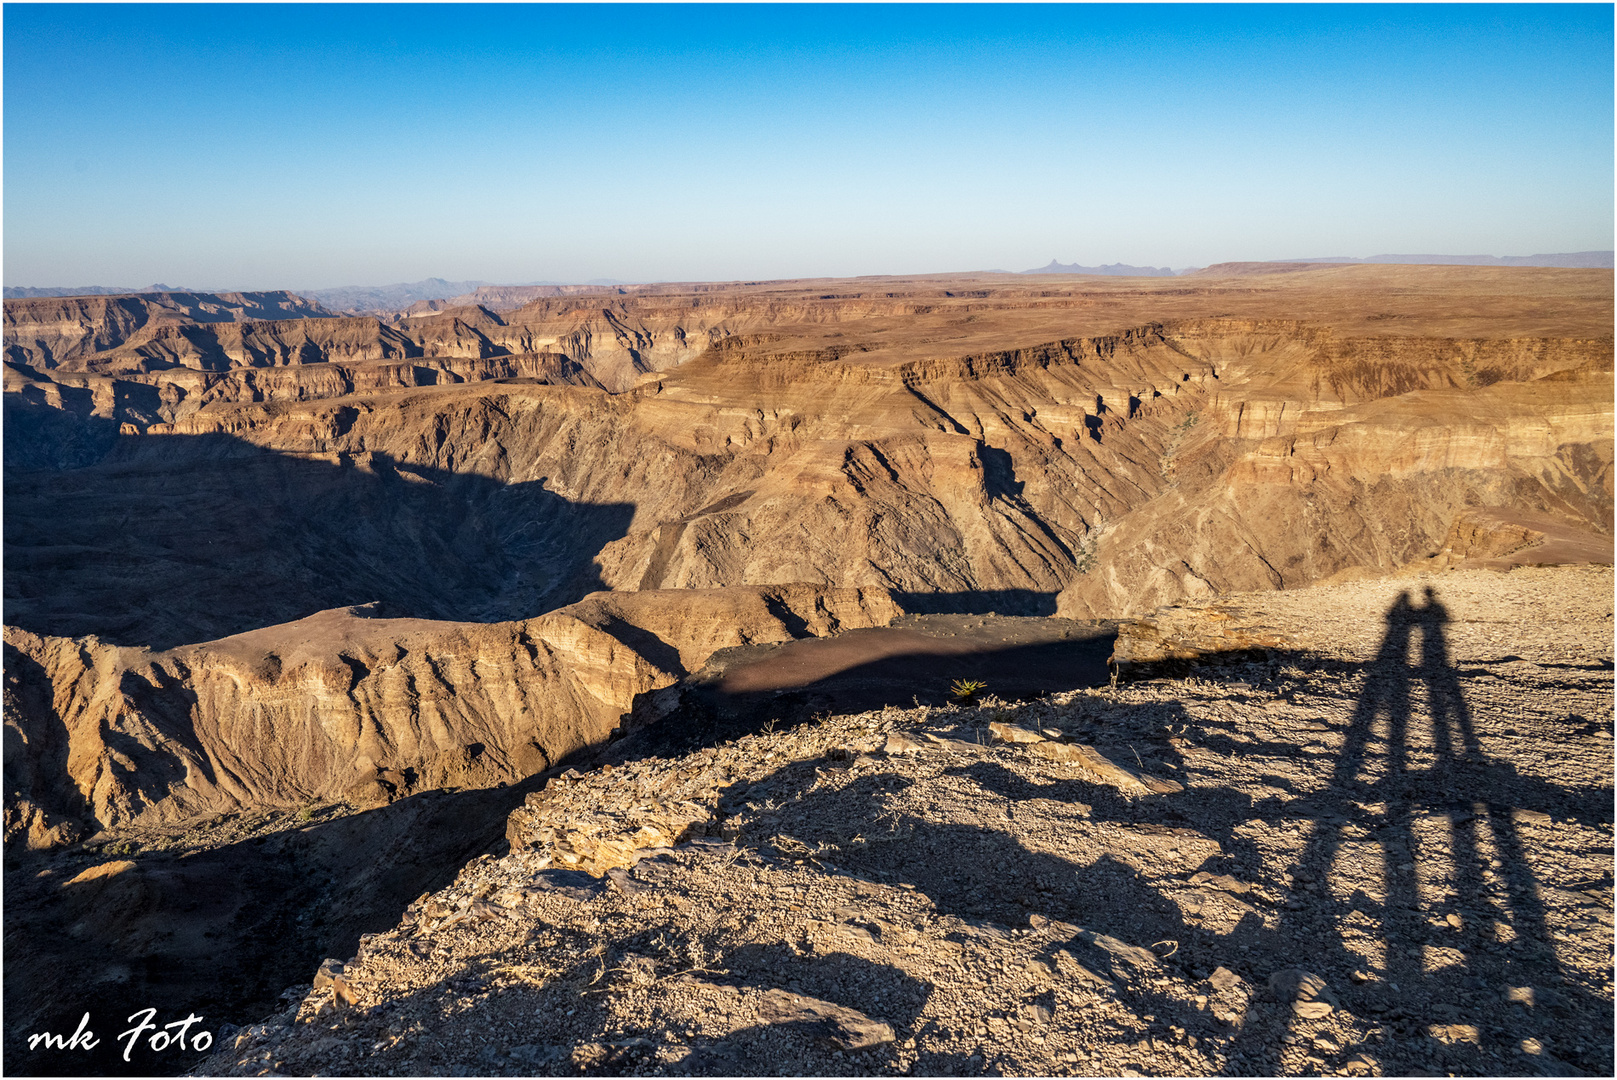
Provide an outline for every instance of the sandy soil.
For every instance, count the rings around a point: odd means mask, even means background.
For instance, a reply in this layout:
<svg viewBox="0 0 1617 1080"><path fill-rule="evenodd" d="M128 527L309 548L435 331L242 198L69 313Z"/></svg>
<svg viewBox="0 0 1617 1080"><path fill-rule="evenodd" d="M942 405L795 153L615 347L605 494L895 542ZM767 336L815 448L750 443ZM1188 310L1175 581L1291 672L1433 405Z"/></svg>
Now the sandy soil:
<svg viewBox="0 0 1617 1080"><path fill-rule="evenodd" d="M740 739L679 758L630 760L551 783L516 819L510 856L475 860L447 890L421 898L397 928L367 939L342 971L267 1023L224 1035L204 1071L235 1074L483 1074L1610 1075L1612 1071L1612 569L1471 571L1238 598L1299 646L1263 662L1011 705L880 710ZM1127 768L1184 785L1171 795L1130 796L1050 749L1066 742L993 743L991 722L1091 745Z"/></svg>

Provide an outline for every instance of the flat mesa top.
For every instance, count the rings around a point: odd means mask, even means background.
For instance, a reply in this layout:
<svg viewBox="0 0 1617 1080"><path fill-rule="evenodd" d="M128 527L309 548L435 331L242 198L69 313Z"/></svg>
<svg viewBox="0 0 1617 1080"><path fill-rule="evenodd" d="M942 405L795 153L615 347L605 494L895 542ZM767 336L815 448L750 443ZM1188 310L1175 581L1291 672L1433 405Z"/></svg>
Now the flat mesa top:
<svg viewBox="0 0 1617 1080"><path fill-rule="evenodd" d="M732 302L742 308L797 307L794 319L776 311L769 320L769 352L835 350L841 363L882 366L939 356L957 356L1067 338L1101 336L1155 322L1226 317L1306 322L1351 337L1527 338L1532 337L1604 338L1613 335L1613 270L1419 265L1311 265L1306 269L1288 269L1282 264L1242 264L1231 269L1162 278L1059 275L960 274L722 283L678 283L631 287L618 295L642 310Z"/></svg>

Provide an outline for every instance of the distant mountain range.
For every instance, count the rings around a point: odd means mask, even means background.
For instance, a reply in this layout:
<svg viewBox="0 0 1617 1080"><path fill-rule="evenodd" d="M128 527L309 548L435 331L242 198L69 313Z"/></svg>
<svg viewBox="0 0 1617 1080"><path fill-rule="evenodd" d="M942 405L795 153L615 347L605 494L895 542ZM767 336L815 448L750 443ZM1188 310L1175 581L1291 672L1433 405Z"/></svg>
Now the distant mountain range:
<svg viewBox="0 0 1617 1080"><path fill-rule="evenodd" d="M419 282L372 286L352 286L294 291L334 313L395 313L423 303L425 310L434 302L469 299L480 289L490 288L493 283L479 280L456 281L430 277ZM1270 260L1276 264L1403 264L1585 268L1617 269L1613 250L1515 256L1414 254L1385 254L1366 257L1319 257ZM144 287L96 286L62 287L4 286L5 299L202 291L155 283ZM1045 266L1015 273L1030 275L1061 274L1075 275L1165 277L1197 272L1199 268L1174 269L1117 263L1089 266L1062 263L1054 259ZM617 279L592 279L586 282L534 281L497 286L502 289L547 286L583 286L606 287L630 284ZM238 290L207 290L213 292L234 292Z"/></svg>
<svg viewBox="0 0 1617 1080"><path fill-rule="evenodd" d="M327 310L338 313L390 313L404 310L421 301L438 301L470 295L492 283L480 280L453 281L437 278L429 278L417 282L370 286L349 286L309 290L293 290L299 295L314 301ZM99 286L55 287L6 286L3 291L5 299L103 295L126 295L161 292L234 292L238 290L197 290L161 284L142 287ZM519 283L522 287L582 284L599 287L626 284L614 279L597 279L582 283L539 281Z"/></svg>
<svg viewBox="0 0 1617 1080"><path fill-rule="evenodd" d="M454 282L430 277L419 282L377 286L352 286L300 291L300 295L314 299L328 309L340 312L387 313L402 311L425 302L442 301L469 296L481 289L492 287L538 287L584 285L598 287L625 284L615 279L594 279L586 282L534 281L499 286L495 283L479 280Z"/></svg>
<svg viewBox="0 0 1617 1080"><path fill-rule="evenodd" d="M3 294L4 299L22 299L26 298L100 295L126 295L157 292L193 292L197 290L163 284L154 284L144 287L83 286L79 287L40 287L4 286Z"/></svg>
<svg viewBox="0 0 1617 1080"><path fill-rule="evenodd" d="M300 294L314 300L330 310L338 312L373 312L402 310L419 301L441 299L471 292L488 282L479 280L465 281L449 281L438 278L429 278L418 282L371 286L346 286L324 289L300 290Z"/></svg>
<svg viewBox="0 0 1617 1080"><path fill-rule="evenodd" d="M1053 259L1050 263L1044 267L1017 272L1023 274L1075 274L1109 276L1175 276L1176 272L1168 267L1144 267L1118 263L1095 266L1086 266L1075 264L1064 264Z"/></svg>

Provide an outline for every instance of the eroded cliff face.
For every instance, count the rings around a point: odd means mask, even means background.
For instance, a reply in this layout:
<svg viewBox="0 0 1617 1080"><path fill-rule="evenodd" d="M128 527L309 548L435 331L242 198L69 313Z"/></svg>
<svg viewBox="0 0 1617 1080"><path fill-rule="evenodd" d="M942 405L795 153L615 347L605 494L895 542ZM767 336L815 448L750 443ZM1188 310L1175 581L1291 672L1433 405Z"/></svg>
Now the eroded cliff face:
<svg viewBox="0 0 1617 1080"><path fill-rule="evenodd" d="M331 315L316 303L286 291L238 293L163 292L116 296L55 297L6 300L4 306L5 356L9 362L48 369L81 358L90 357L166 327L193 326L240 321L323 318Z"/></svg>
<svg viewBox="0 0 1617 1080"><path fill-rule="evenodd" d="M719 649L887 624L899 611L883 591L788 587L691 593L596 594L575 605L521 622L475 624L380 618L367 609L341 609L215 641L161 652L32 634L8 626L5 640L6 838L45 848L124 824L150 825L251 808L292 807L339 800L366 807L425 790L490 787L523 779L605 740L627 720L639 696L670 685Z"/></svg>
<svg viewBox="0 0 1617 1080"><path fill-rule="evenodd" d="M1127 616L1187 597L1201 599L1225 592L1299 587L1346 574L1385 574L1438 557L1457 521L1477 508L1492 507L1549 515L1589 550L1601 546L1610 559L1613 502L1611 372L1587 369L1558 371L1529 381L1414 391L1330 409L1271 407L1267 420L1236 403L1211 412L1209 420L1224 431L1189 432L1172 463L1177 484L1108 529L1095 545L1094 570L1071 580L1057 606L1062 615L1082 618L1099 611Z"/></svg>
<svg viewBox="0 0 1617 1080"><path fill-rule="evenodd" d="M39 633L165 646L230 634L345 604L385 601L396 615L479 621L525 618L597 590L685 589L798 582L889 589L910 609L1116 616L1222 590L1296 587L1354 568L1385 571L1438 552L1458 512L1495 505L1556 515L1596 536L1611 536L1611 340L1346 340L1325 329L1278 322L1210 320L957 357L874 364L841 347L780 351L775 340L738 334L626 393L501 379L297 401L243 401L261 378L331 368L239 369L201 393L210 403L171 422L74 442L40 421L64 416L34 383L16 392L7 450L27 461L71 450L96 462L72 471L14 470L8 481L8 620Z"/></svg>
<svg viewBox="0 0 1617 1080"><path fill-rule="evenodd" d="M957 289L935 282L885 292L698 288L625 296L543 296L512 312L465 306L407 319L159 320L102 334L93 348L7 365L6 615L20 681L8 704L35 761L68 761L68 731L111 724L170 763L121 780L114 746L73 759L74 797L13 818L13 831L51 831L53 819L121 820L265 800L331 799L391 770L425 772L445 753L479 776L519 776L608 734L639 696L692 667L693 630L648 631L649 617L720 628L693 590L805 588L891 597L890 612L973 611L1111 618L1233 590L1274 589L1422 564L1453 546L1459 520L1487 509L1553 518L1582 551L1609 549L1612 525L1612 338L1562 333L1446 337L1398 309L1425 279L1398 269L1371 302L1400 333L1365 333L1361 323L1203 315L1085 336L1048 331L1149 303L1176 310L1241 309L1257 286L1201 286L1179 293ZM219 643L285 633L322 611L374 603L373 619L349 619L322 657L266 670ZM1568 271L1494 303L1500 328L1538 326L1555 280L1577 284L1568 328L1610 298L1585 271ZM259 772L186 733L263 711L285 758ZM791 604L767 617L794 634L826 632ZM595 620L603 589L612 597L671 597ZM1381 281L1328 269L1307 281Z"/></svg>
<svg viewBox="0 0 1617 1080"><path fill-rule="evenodd" d="M1224 622L1231 590L1308 599L1302 584L1340 581L1298 611L1337 634L1335 598L1355 596L1372 657L1392 584L1353 577L1610 559L1614 491L1610 272L1348 267L1188 281L911 280L649 287L635 291L499 295L393 320L327 317L253 297L115 298L5 307L5 819L9 947L28 967L6 987L13 1031L71 1029L87 984L116 1016L168 999L247 1022L268 1014L280 989L395 923L410 902L498 843L509 813L540 786L583 791L562 770L708 748L658 776L652 795L551 823L568 838L651 824L705 811L680 793L741 744L729 736L819 709L836 687L905 708L960 677L1016 686L959 658L982 654L1072 685L1105 680L1106 629L1044 619L893 618L926 611L1145 618L1123 635L1163 653L1313 647ZM890 766L937 771L924 755L985 752L958 733L888 742ZM803 770L810 788L869 765L860 745ZM1501 654L1494 631L1468 618L1454 624L1457 657L1469 632L1478 664ZM1178 714L1160 750L1203 769ZM981 865L973 845L939 833L970 881ZM1132 735L1111 761L1127 774L1148 747ZM1040 746L1056 718L1043 702L1026 708ZM929 855L911 886L951 890ZM443 926L491 912L477 892ZM1273 738L1274 703L1261 703L1256 739ZM757 778L783 767L766 736ZM1253 800L1281 791L1249 769ZM1212 733L1223 740L1231 702L1218 702ZM863 811L848 843L870 852ZM320 1042L295 1060L329 1066Z"/></svg>
<svg viewBox="0 0 1617 1080"><path fill-rule="evenodd" d="M645 373L677 366L733 332L731 326L770 324L788 312L750 310L738 303L661 306L635 305L611 298L537 301L503 316L481 305L458 306L389 321L371 317L336 317L291 294L155 294L137 297L95 297L6 301L6 358L16 368L29 370L37 382L55 381L116 397L121 384L147 387L174 400L162 419L172 420L208 403L196 399L197 373L307 365L372 365L417 360L425 367L468 377L457 361L503 359L513 365L572 365L579 381L621 392ZM355 387L317 395L318 382L304 383L308 396L339 396ZM104 413L118 422L150 423L150 418ZM376 378L360 372L352 376L362 387Z"/></svg>

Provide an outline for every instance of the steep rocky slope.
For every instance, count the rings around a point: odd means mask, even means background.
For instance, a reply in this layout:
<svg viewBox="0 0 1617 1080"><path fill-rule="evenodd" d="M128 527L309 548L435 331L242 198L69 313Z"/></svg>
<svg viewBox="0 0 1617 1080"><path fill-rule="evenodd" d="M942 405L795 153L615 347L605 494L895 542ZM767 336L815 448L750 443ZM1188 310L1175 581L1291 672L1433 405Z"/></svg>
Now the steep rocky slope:
<svg viewBox="0 0 1617 1080"><path fill-rule="evenodd" d="M240 321L321 318L331 314L310 300L284 291L244 293L219 293L157 292L118 296L7 299L4 303L5 359L14 363L46 369L112 349L161 327L194 326Z"/></svg>
<svg viewBox="0 0 1617 1080"><path fill-rule="evenodd" d="M510 707L467 706L481 725L396 755L293 739L289 787L237 780L258 766L175 749L199 738L185 695L218 697L217 716L249 697L304 701L313 684L278 667L250 680L231 668L232 694L202 693L213 663L171 651L198 641L303 632L287 626L321 611L377 603L361 637L416 634L406 652L430 660L434 648L485 650L503 685L574 677L582 656L522 669L520 641L546 638L529 623L602 587L618 593L814 583L815 590L873 590L904 611L991 611L1117 618L1178 599L1427 565L1481 509L1550 521L1586 559L1609 549L1612 517L1611 338L1347 336L1325 325L1233 318L1189 320L997 350L924 355L940 294L964 341L1013 333L1089 295L911 285L882 294L758 288L669 290L613 299L538 298L508 320L480 307L411 320L409 335L369 320L197 321L243 310L193 302L191 323L169 322L81 359L8 369L5 595L15 657L41 669L55 723L99 724L124 713L129 685L180 695L146 737L147 750L177 756L145 784L97 795L96 750L73 773L78 801L50 803L57 818L112 823L161 803L170 815L341 793L358 761L396 771L472 744L489 746L490 776L520 776L611 731L662 661L637 654L618 677L637 689L564 711L533 750L516 737ZM204 329L224 359L210 371L175 351L141 384L105 372ZM321 694L355 701L344 724L386 728L336 651L318 665ZM674 365L612 395L584 369L588 362L620 384L643 366ZM626 368L589 343L592 319L611 325ZM1586 273L1563 271L1572 324L1582 317ZM9 834L61 835L17 809ZM1289 276L1304 281L1379 282L1334 269ZM367 673L398 644L377 640L355 662ZM1454 276L1410 279L1399 269L1385 304L1412 280L1438 290ZM300 362L315 338L347 358ZM1266 301L1300 286L1274 274ZM894 325L912 326L906 342L881 340ZM107 313L129 298L86 298ZM1004 324L992 331L973 328L990 311ZM1549 278L1521 278L1525 300ZM164 655L140 676L142 649ZM454 629L409 620L500 625Z"/></svg>

